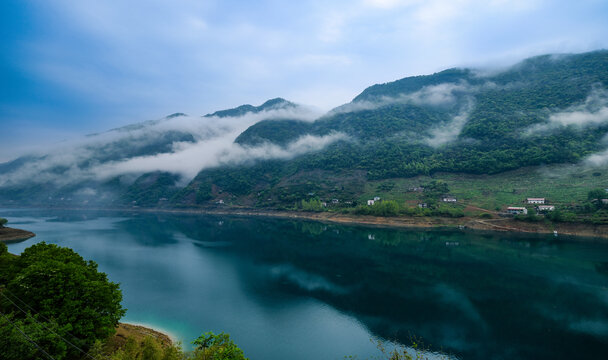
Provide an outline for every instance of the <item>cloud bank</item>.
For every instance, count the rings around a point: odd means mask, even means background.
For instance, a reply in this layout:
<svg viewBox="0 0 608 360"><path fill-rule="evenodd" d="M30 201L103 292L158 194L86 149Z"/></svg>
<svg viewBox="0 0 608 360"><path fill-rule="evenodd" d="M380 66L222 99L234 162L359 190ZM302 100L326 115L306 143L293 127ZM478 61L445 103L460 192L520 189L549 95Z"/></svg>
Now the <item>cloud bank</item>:
<svg viewBox="0 0 608 360"><path fill-rule="evenodd" d="M245 164L254 161L272 159L287 159L307 152L319 150L331 143L346 138L345 134L335 133L324 136L305 135L282 147L274 144L266 143L251 148L234 143L235 138L250 126L264 119L293 119L311 121L319 115L307 108L295 107L246 114L238 117L200 117L178 116L146 122L112 130L104 133L91 135L74 141L62 143L45 153L33 154L30 159L20 166L0 174L0 186L20 185L26 183L51 183L59 186L86 181L103 181L118 176L127 176L131 180L139 174L156 171L170 172L179 175L185 182L191 179L202 169L228 164Z"/></svg>
<svg viewBox="0 0 608 360"><path fill-rule="evenodd" d="M566 110L555 113L551 115L546 123L535 125L526 130L525 134L529 135L557 130L562 128L571 126L577 128L583 128L603 125L608 124L608 90L601 88L595 88L589 94L584 103L570 107Z"/></svg>

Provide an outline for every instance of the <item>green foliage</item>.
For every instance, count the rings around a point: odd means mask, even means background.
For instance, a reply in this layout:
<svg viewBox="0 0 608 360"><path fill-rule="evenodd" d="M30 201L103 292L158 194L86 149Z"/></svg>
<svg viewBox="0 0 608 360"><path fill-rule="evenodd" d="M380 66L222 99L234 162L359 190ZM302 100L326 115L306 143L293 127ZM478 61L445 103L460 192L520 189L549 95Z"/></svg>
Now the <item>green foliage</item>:
<svg viewBox="0 0 608 360"><path fill-rule="evenodd" d="M125 311L121 305L122 295L118 285L108 280L106 274L98 272L96 262L87 261L70 249L42 242L25 249L20 257L11 260L8 267L4 266L7 259L7 255L1 256L2 265L2 279L6 279L6 295L15 302L17 298L27 302L29 308L33 309L31 314L24 314L5 298L0 304L3 313L12 313L15 319L28 322L32 318L48 327L56 329L56 333L64 337L69 337L70 341L87 350L97 339L104 339L113 334L120 318L124 315ZM58 359L75 356L79 353L73 348L67 348L66 356L57 345L53 351L58 350L53 354ZM65 345L61 340L57 343Z"/></svg>
<svg viewBox="0 0 608 360"><path fill-rule="evenodd" d="M164 345L158 340L148 335L143 341L139 342L134 339L129 337L123 346L112 354L109 354L112 360L185 360L190 358L184 353L179 345ZM103 350L100 349L97 354L99 356L106 356Z"/></svg>
<svg viewBox="0 0 608 360"><path fill-rule="evenodd" d="M269 142L283 146L296 139L302 135L308 133L311 128L311 123L299 120L283 119L275 119L271 120L263 120L253 125L243 132L235 139L235 143L252 146L259 145L265 142Z"/></svg>
<svg viewBox="0 0 608 360"><path fill-rule="evenodd" d="M377 190L380 191L388 192L392 190L394 188L395 184L395 183L391 181L387 181L382 183L377 186Z"/></svg>
<svg viewBox="0 0 608 360"><path fill-rule="evenodd" d="M0 228L7 224L8 220L4 218L0 218Z"/></svg>
<svg viewBox="0 0 608 360"><path fill-rule="evenodd" d="M13 360L44 359L48 358L44 353L29 341L23 334L24 332L39 345L41 349L58 360L67 358L67 344L63 342L59 336L55 334L62 332L55 323L45 323L43 326L31 317L19 318L13 314L7 315L0 315L0 351L3 360Z"/></svg>
<svg viewBox="0 0 608 360"><path fill-rule="evenodd" d="M300 209L303 211L321 212L325 210L325 209L322 202L318 199L313 199L309 200L301 200L300 205Z"/></svg>
<svg viewBox="0 0 608 360"><path fill-rule="evenodd" d="M603 189L594 189L588 192L587 200L593 200L605 198L608 196L607 192Z"/></svg>
<svg viewBox="0 0 608 360"><path fill-rule="evenodd" d="M141 206L154 206L163 205L163 202L172 198L180 190L176 185L179 176L164 172L155 172L140 176L133 184L129 186L123 196L123 201L127 203L132 203Z"/></svg>
<svg viewBox="0 0 608 360"><path fill-rule="evenodd" d="M534 212L529 210L527 215L517 215L516 214L515 219L528 222L537 222L541 220L541 217L537 216Z"/></svg>
<svg viewBox="0 0 608 360"><path fill-rule="evenodd" d="M195 358L197 360L247 360L244 355L243 351L231 340L229 334L222 332L216 335L212 332L206 332L193 341L192 344L196 345Z"/></svg>
<svg viewBox="0 0 608 360"><path fill-rule="evenodd" d="M441 180L433 180L428 183L423 185L424 190L424 194L425 200L429 203L433 204L437 202L440 196L448 193L449 189L447 183Z"/></svg>
<svg viewBox="0 0 608 360"><path fill-rule="evenodd" d="M392 200L385 200L381 201L377 201L372 205L361 205L355 208L354 211L355 214L365 215L382 216L398 216L401 211L401 206L396 201Z"/></svg>

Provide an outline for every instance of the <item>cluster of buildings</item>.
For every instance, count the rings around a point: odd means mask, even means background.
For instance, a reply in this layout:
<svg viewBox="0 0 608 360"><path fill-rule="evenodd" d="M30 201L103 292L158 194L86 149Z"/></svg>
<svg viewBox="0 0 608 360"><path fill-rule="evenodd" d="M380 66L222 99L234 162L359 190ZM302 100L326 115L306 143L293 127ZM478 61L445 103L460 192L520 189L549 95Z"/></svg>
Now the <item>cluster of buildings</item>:
<svg viewBox="0 0 608 360"><path fill-rule="evenodd" d="M532 205L536 205L535 208L538 213L544 213L555 210L555 205L546 205L546 198L527 198L525 203ZM511 206L507 208L507 214L517 215L521 214L525 215L528 214L528 209L525 207L519 207Z"/></svg>

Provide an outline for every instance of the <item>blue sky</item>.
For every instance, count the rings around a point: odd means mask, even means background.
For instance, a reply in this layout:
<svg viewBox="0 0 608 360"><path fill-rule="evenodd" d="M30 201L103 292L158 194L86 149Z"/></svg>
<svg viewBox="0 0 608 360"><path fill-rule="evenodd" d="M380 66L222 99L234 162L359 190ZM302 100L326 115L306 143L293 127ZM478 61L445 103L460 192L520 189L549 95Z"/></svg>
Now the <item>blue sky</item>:
<svg viewBox="0 0 608 360"><path fill-rule="evenodd" d="M178 112L199 115L247 103L257 105L270 98L280 97L326 110L349 101L367 86L412 75L427 74L453 66L502 67L531 55L562 52L580 52L608 47L608 2L603 0L554 1L532 0L397 0L304 1L109 0L99 1L77 0L3 0L0 4L0 33L3 45L0 54L0 161L5 161L27 150L93 132L97 132Z"/></svg>

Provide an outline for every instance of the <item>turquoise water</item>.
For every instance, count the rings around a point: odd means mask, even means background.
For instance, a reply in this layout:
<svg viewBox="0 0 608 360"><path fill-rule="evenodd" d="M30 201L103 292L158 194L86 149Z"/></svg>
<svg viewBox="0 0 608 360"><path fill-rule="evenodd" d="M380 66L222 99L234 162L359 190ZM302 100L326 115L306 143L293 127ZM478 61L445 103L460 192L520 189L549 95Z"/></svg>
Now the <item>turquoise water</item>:
<svg viewBox="0 0 608 360"><path fill-rule="evenodd" d="M34 231L38 236L24 242L9 245L9 251L16 253L39 241L71 247L87 259L95 260L112 281L121 283L127 315L123 320L160 328L187 344L204 331L227 331L250 359L342 359L349 354L365 359L380 355L371 339L410 345L413 337L424 342L430 357L440 353L463 359L603 359L608 352L608 244L551 237L535 237L507 234L397 230L272 219L190 215L1 210L1 214L15 227Z"/></svg>

